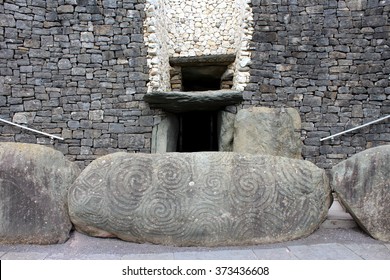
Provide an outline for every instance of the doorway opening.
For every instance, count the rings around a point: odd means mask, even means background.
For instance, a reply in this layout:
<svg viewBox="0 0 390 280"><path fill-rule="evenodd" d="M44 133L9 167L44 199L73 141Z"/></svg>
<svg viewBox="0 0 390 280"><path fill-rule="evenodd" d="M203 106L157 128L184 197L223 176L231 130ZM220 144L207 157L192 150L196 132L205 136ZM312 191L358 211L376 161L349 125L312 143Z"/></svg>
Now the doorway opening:
<svg viewBox="0 0 390 280"><path fill-rule="evenodd" d="M179 124L179 128L177 148L177 152L195 152L214 151L218 151L218 137L217 128L218 116L218 112L214 111L200 111L198 112L187 112L178 114Z"/></svg>
<svg viewBox="0 0 390 280"><path fill-rule="evenodd" d="M188 57L171 57L169 60L170 66L170 76L171 90L176 91L193 92L200 91L232 90L233 86L233 80L235 65L234 66L235 57L234 53L227 55L212 55Z"/></svg>
<svg viewBox="0 0 390 280"><path fill-rule="evenodd" d="M215 66L201 66L181 67L182 77L182 85L183 91L198 91L217 90L221 90L221 81L222 76L227 70L227 66L222 66L219 65Z"/></svg>

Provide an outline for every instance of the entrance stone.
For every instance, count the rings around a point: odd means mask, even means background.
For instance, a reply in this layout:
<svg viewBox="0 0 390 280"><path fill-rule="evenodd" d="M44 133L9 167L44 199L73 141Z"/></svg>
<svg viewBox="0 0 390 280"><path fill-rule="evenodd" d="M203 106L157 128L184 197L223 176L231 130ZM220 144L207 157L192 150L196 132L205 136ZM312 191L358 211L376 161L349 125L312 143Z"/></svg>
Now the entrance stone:
<svg viewBox="0 0 390 280"><path fill-rule="evenodd" d="M39 145L15 143L0 143L0 243L19 243L52 244L65 242L68 238L72 226L69 218L67 204L67 191L80 172L76 164L70 162L59 152L51 148Z"/></svg>
<svg viewBox="0 0 390 280"><path fill-rule="evenodd" d="M359 225L364 230L373 237L386 242L390 242L390 213L389 209L390 201L390 145L387 145L369 149L359 153L333 167L331 173L332 178L331 183L332 187L336 192L341 202Z"/></svg>
<svg viewBox="0 0 390 280"><path fill-rule="evenodd" d="M80 175L69 191L69 210L71 219L77 230L93 236L104 237L117 237L128 241L141 243L145 242L178 246L216 246L256 244L286 241L306 236L316 230L326 217L331 201L331 193L325 171L306 161L272 156L217 152L201 153L132 154L124 153L115 153L100 158L92 162Z"/></svg>
<svg viewBox="0 0 390 280"><path fill-rule="evenodd" d="M265 154L277 156L281 156L300 159L301 157L302 143L300 139L301 120L298 112L292 108L285 108L277 109L261 107L255 107L253 108L240 110L237 114L234 126L234 136L233 151L240 153Z"/></svg>

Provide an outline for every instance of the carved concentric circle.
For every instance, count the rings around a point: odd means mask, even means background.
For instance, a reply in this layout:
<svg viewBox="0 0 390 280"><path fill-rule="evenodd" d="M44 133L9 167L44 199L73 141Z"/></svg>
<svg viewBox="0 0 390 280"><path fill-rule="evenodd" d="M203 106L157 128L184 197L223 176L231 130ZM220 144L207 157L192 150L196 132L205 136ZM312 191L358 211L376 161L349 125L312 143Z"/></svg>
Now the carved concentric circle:
<svg viewBox="0 0 390 280"><path fill-rule="evenodd" d="M145 193L152 185L152 162L150 158L139 157L136 161L129 159L124 159L118 162L111 167L111 173L108 179L108 186L109 186L107 194L110 203L109 206L111 210L111 214L115 217L120 219L127 216L129 212L139 207L139 205Z"/></svg>
<svg viewBox="0 0 390 280"><path fill-rule="evenodd" d="M168 157L163 158L157 162L157 176L158 184L164 188L168 190L175 190L182 189L188 186L191 181L192 176L191 165L189 159L185 157L177 157L179 156L172 157Z"/></svg>
<svg viewBox="0 0 390 280"><path fill-rule="evenodd" d="M142 217L142 220L137 220L137 231L144 232L147 234L163 235L174 236L179 235L183 228L179 221L182 217L184 209L183 208L180 199L171 193L161 190L149 194L144 198L140 207L137 211L138 215Z"/></svg>

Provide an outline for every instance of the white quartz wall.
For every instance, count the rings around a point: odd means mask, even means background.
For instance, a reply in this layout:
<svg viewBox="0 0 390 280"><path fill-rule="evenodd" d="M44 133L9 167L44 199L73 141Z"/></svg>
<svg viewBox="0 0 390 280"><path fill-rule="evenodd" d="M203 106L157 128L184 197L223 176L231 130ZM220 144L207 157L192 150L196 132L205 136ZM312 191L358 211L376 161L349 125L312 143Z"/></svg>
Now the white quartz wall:
<svg viewBox="0 0 390 280"><path fill-rule="evenodd" d="M170 91L169 57L181 57L226 54L236 54L236 62L231 68L235 71L233 89L243 90L249 79L249 68L250 58L249 43L253 30L253 21L251 9L246 0L148 0L146 5L145 40L148 47L148 60L150 81L148 85L148 91Z"/></svg>

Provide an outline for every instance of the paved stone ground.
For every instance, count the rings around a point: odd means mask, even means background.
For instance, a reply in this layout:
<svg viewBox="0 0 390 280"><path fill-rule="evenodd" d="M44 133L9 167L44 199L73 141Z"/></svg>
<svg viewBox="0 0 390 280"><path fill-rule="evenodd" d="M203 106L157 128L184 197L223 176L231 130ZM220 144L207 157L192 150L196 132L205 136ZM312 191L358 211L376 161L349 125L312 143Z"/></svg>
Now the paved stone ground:
<svg viewBox="0 0 390 280"><path fill-rule="evenodd" d="M267 245L236 247L197 248L193 247L176 247L147 244L137 244L114 239L93 238L73 231L71 237L66 243L54 245L0 245L0 260L36 260L57 259L64 260L68 259L85 260L135 260L144 259L167 260L254 260L258 259L277 260L358 260L362 259L379 260L390 260L390 243L378 241L361 232L358 228L338 229L321 228L308 237L293 241Z"/></svg>

